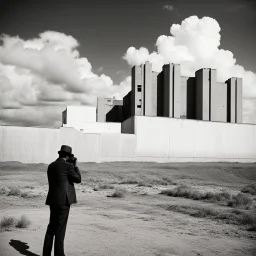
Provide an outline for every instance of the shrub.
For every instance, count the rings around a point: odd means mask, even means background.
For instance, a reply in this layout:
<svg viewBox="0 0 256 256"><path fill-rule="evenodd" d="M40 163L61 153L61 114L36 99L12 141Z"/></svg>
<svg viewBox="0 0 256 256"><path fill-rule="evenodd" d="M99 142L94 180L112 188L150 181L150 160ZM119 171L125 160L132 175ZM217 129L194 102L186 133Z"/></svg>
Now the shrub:
<svg viewBox="0 0 256 256"><path fill-rule="evenodd" d="M138 184L138 186L145 187L152 187L152 185L144 181L140 181Z"/></svg>
<svg viewBox="0 0 256 256"><path fill-rule="evenodd" d="M24 215L22 215L20 219L18 221L16 225L17 228L27 228L30 224L31 223L29 219Z"/></svg>
<svg viewBox="0 0 256 256"><path fill-rule="evenodd" d="M253 201L248 195L241 193L236 194L238 195L233 195L231 199L228 203L229 206L234 207L240 208L249 209L253 206Z"/></svg>
<svg viewBox="0 0 256 256"><path fill-rule="evenodd" d="M109 197L114 197L123 198L125 196L125 192L127 192L123 189L116 189L112 195Z"/></svg>
<svg viewBox="0 0 256 256"><path fill-rule="evenodd" d="M15 225L15 218L13 217L3 217L0 223L0 227L3 228L7 228L11 227Z"/></svg>
<svg viewBox="0 0 256 256"><path fill-rule="evenodd" d="M104 185L100 185L99 188L100 189L113 189L114 187L114 186L107 184L102 184Z"/></svg>
<svg viewBox="0 0 256 256"><path fill-rule="evenodd" d="M192 206L172 205L168 207L167 206L167 210L171 210L177 212L178 212L192 216L202 218L208 218L216 220L221 220L228 224L230 224L243 225L247 227L247 230L252 231L256 231L256 216L255 211L248 212L244 212L236 209L231 211L225 212L222 211L224 210L216 210L209 207L197 206Z"/></svg>
<svg viewBox="0 0 256 256"><path fill-rule="evenodd" d="M256 195L256 184L249 184L251 185L246 185L246 186L242 188L241 192L246 193L248 193L252 195Z"/></svg>
<svg viewBox="0 0 256 256"><path fill-rule="evenodd" d="M11 189L8 193L7 195L10 196L20 196L21 194L21 190L17 188L11 188Z"/></svg>
<svg viewBox="0 0 256 256"><path fill-rule="evenodd" d="M123 177L121 181L120 180L120 184L138 184L140 180L138 180L134 177L132 176L130 177Z"/></svg>
<svg viewBox="0 0 256 256"><path fill-rule="evenodd" d="M7 190L5 187L1 187L3 188L0 188L0 195L7 194L8 191Z"/></svg>

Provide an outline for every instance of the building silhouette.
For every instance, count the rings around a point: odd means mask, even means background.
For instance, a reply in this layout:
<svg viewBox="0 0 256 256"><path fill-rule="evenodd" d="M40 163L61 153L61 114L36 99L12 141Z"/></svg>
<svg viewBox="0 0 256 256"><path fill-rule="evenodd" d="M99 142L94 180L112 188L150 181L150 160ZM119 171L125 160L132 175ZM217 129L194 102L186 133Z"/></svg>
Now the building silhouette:
<svg viewBox="0 0 256 256"><path fill-rule="evenodd" d="M168 64L164 65L160 73L152 71L152 64L148 62L144 64L134 66L131 71L132 75L131 91L121 100L98 98L97 111L97 122L121 122L132 116L158 116L174 118L188 119L221 122L242 123L242 79L233 77L224 82L217 82L217 72L215 69L205 68L196 71L195 77L189 77L181 76L180 65L176 64Z"/></svg>

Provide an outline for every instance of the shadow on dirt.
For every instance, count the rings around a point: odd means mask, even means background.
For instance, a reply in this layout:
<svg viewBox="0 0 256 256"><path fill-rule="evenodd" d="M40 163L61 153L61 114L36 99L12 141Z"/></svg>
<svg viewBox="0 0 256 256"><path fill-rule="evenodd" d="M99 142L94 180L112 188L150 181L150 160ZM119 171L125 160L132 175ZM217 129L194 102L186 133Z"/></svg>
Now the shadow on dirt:
<svg viewBox="0 0 256 256"><path fill-rule="evenodd" d="M29 247L27 244L27 243L22 242L18 240L15 240L11 239L9 243L12 247L18 251L21 255L32 256L40 256L40 255L32 253L33 252L28 251Z"/></svg>

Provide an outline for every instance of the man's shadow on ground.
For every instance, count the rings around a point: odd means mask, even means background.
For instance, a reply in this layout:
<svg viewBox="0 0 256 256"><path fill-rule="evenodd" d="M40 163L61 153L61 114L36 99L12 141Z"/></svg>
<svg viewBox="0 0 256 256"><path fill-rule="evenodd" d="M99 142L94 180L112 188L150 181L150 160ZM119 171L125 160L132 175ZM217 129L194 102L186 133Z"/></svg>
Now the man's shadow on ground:
<svg viewBox="0 0 256 256"><path fill-rule="evenodd" d="M15 240L11 239L9 243L13 248L17 250L20 254L28 256L41 256L36 254L35 254L29 251L28 252L29 246L28 247L27 243L22 242L18 240Z"/></svg>

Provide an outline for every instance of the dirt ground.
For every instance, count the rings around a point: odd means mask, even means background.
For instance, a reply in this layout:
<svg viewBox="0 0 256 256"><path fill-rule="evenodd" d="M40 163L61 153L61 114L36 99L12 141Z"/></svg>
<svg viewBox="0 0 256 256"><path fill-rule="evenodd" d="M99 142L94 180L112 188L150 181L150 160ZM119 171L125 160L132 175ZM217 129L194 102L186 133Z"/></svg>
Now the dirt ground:
<svg viewBox="0 0 256 256"><path fill-rule="evenodd" d="M220 191L224 189L232 194L236 194L246 185L256 183L256 173L255 164L222 163L176 163L168 164L146 163L104 163L100 164L88 163L79 163L83 183L76 185L78 203L71 206L65 240L65 250L66 256L88 255L93 256L133 256L168 256L211 256L215 255L250 256L256 255L256 232L248 230L245 225L229 224L224 221L203 217L196 217L183 213L169 210L167 206L191 206L204 207L225 212L230 211L230 207L216 203L179 197L173 197L159 194L162 190L175 187L182 184L188 185L200 191ZM13 227L2 229L0 233L0 256L26 255L31 256L42 255L43 240L49 219L49 209L45 202L48 187L46 171L48 165L40 164L23 164L16 162L9 162L0 164L0 189L18 188L22 193L26 192L26 196L16 195L10 195L6 192L0 193L0 220L5 216L18 218L22 215L26 215L31 223L26 229L21 229ZM110 197L115 190L120 188L124 189L124 197ZM255 202L255 196L251 196ZM246 212L250 210L242 210Z"/></svg>

